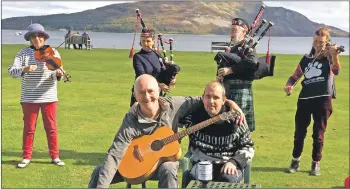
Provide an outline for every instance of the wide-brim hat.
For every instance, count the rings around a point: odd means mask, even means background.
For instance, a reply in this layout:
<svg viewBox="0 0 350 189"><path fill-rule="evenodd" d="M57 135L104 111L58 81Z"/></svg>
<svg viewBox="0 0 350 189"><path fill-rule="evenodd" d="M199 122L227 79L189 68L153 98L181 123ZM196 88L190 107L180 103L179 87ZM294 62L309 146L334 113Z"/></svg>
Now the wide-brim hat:
<svg viewBox="0 0 350 189"><path fill-rule="evenodd" d="M30 36L33 34L35 34L39 33L44 35L45 40L49 39L50 36L49 35L46 31L45 33L44 27L41 24L35 23L33 24L32 24L28 26L28 30L26 34L25 33L24 38L27 42L28 41L30 40Z"/></svg>

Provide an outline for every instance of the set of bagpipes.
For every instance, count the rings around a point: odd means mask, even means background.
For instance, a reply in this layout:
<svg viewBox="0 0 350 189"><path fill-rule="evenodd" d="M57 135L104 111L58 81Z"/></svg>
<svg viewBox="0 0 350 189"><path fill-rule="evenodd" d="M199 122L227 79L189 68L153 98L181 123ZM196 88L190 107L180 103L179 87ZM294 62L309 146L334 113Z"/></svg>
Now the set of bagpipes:
<svg viewBox="0 0 350 189"><path fill-rule="evenodd" d="M180 67L174 63L173 56L174 58L173 51L173 40L174 39L170 38L167 40L165 40L161 37L163 36L162 34L158 34L158 45L160 44L162 49L162 53L158 52L160 51L159 47L157 50L152 48L152 51L158 56L160 64L161 64L162 68L161 72L158 74L157 78L156 78L159 83L163 83L169 86L171 82L176 76L180 71ZM143 29L146 29L147 27L144 22L139 9L134 10L137 14L137 20L140 21L141 25ZM168 60L164 46L164 42L165 43L169 44L170 56L170 60ZM133 54L133 49L131 49L129 58L131 58ZM164 93L164 97L165 95L167 93Z"/></svg>
<svg viewBox="0 0 350 189"><path fill-rule="evenodd" d="M238 50L238 56L233 53L230 53L231 50L232 40L229 43L227 48L225 52L218 52L214 58L217 63L218 69L224 67L241 66L237 65L242 59L246 58L246 56L254 50L261 40L274 24L271 22L267 23L266 19L262 19L262 21L255 31L253 33L253 28L257 25L263 13L265 7L263 4L260 9L253 22L249 28L246 34L244 41L239 45ZM251 68L252 72L246 74L253 74L255 79L260 79L267 76L273 76L276 56L270 56L269 47L269 41L268 43L268 50L266 56L260 57L258 59L258 63ZM265 26L267 26L256 41L254 37L258 34L260 29Z"/></svg>

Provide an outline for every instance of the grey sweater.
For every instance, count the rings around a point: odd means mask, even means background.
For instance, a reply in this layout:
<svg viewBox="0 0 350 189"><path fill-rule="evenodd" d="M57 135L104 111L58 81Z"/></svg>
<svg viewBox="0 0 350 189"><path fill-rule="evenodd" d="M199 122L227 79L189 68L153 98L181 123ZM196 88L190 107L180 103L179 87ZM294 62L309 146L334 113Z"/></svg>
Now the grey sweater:
<svg viewBox="0 0 350 189"><path fill-rule="evenodd" d="M97 184L97 188L108 188L113 178L117 171L119 165L129 145L133 139L139 137L143 135L149 135L153 133L157 128L164 125L172 128L174 132L177 132L177 124L180 118L187 114L192 107L199 105L201 101L201 97L176 97L160 97L159 101L161 106L161 111L159 116L157 120L149 119L144 117L142 113L138 104L136 103L130 108L128 113L124 117L122 124L116 135L112 144L108 151L102 168L99 173L99 179Z"/></svg>

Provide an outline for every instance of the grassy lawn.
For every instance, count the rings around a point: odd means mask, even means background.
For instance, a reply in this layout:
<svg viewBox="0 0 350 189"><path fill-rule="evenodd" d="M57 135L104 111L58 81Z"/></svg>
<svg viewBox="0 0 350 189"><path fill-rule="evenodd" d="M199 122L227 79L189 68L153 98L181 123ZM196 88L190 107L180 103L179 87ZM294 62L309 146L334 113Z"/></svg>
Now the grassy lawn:
<svg viewBox="0 0 350 189"><path fill-rule="evenodd" d="M61 167L55 166L50 163L45 132L40 114L38 120L32 162L27 168L23 169L16 168L17 163L21 160L22 135L23 125L21 107L19 103L20 95L20 79L14 79L9 76L7 69L23 45L2 45L2 161L2 187L7 188L86 188L93 169L103 162L106 153L114 137L129 106L131 90L134 78L134 73L128 50L100 49L95 49L91 51L59 49L66 72L71 75L72 82L68 83L60 82L58 86L59 99L58 112L58 121L60 156L65 162L67 166ZM326 133L321 166L321 176L313 177L308 175L311 166L312 130L312 125L309 127L301 162L301 171L295 174L284 173L284 169L288 167L290 163L293 144L294 124L297 97L301 87L297 85L295 92L290 96L286 98L283 88L287 79L293 72L302 55L277 55L275 71L275 76L259 80L254 82L254 99L256 115L256 130L252 135L256 151L252 166L251 183L256 183L268 188L292 188L296 187L311 188L328 188L338 186L344 186L344 180L349 174L349 56L341 56L342 69L340 75L336 77L337 99L332 102L334 111L329 121ZM213 59L215 53L199 52L175 52L175 62L181 66L182 70L177 79L177 84L171 95L186 96L198 96L202 94L205 84L215 79L216 65ZM184 138L182 143L183 151L187 151L188 138ZM126 188L126 183L121 183L110 186L118 188ZM157 182L148 182L148 187L157 188Z"/></svg>

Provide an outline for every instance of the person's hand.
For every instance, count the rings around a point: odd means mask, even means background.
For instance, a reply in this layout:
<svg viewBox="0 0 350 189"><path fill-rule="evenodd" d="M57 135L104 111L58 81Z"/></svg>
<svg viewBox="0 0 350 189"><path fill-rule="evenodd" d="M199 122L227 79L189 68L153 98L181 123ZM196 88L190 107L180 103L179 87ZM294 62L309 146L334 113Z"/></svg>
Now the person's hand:
<svg viewBox="0 0 350 189"><path fill-rule="evenodd" d="M232 68L226 67L222 68L221 67L218 71L218 76L225 76L229 74L230 74L234 73L232 72Z"/></svg>
<svg viewBox="0 0 350 189"><path fill-rule="evenodd" d="M240 107L239 107L237 103L232 100L227 100L228 105L229 103L230 108L230 112L237 112L239 113L239 117L235 119L235 123L238 125L244 125L244 124L246 121L245 115Z"/></svg>
<svg viewBox="0 0 350 189"><path fill-rule="evenodd" d="M62 73L61 69L57 69L56 72L56 76L59 76L57 77L62 76L63 76L63 71Z"/></svg>
<svg viewBox="0 0 350 189"><path fill-rule="evenodd" d="M216 81L222 83L223 81L223 76L218 76L220 75L216 76Z"/></svg>
<svg viewBox="0 0 350 189"><path fill-rule="evenodd" d="M176 83L176 78L172 79L169 85L175 85Z"/></svg>
<svg viewBox="0 0 350 189"><path fill-rule="evenodd" d="M230 175L234 175L238 176L238 173L237 168L232 162L229 162L225 163L223 167L221 169L221 173L227 174Z"/></svg>
<svg viewBox="0 0 350 189"><path fill-rule="evenodd" d="M169 84L169 91L173 88L175 88L176 80L176 78L174 78L174 80L173 78Z"/></svg>
<svg viewBox="0 0 350 189"><path fill-rule="evenodd" d="M25 66L23 70L23 71L27 73L35 71L37 69L37 65L28 65L30 66Z"/></svg>
<svg viewBox="0 0 350 189"><path fill-rule="evenodd" d="M332 45L327 47L327 53L325 54L332 56L333 57L338 55L339 54L337 50L337 45L335 44Z"/></svg>
<svg viewBox="0 0 350 189"><path fill-rule="evenodd" d="M159 83L158 86L160 87L162 91L167 92L168 92L170 88L169 89L169 85L168 87L167 85L163 83Z"/></svg>
<svg viewBox="0 0 350 189"><path fill-rule="evenodd" d="M246 123L246 118L244 113L241 111L243 110L237 112L241 113L240 114L239 119L236 119L236 124L239 125L244 125L245 121Z"/></svg>
<svg viewBox="0 0 350 189"><path fill-rule="evenodd" d="M284 91L288 94L292 94L291 93L293 90L293 86L289 85L287 85L284 87Z"/></svg>

